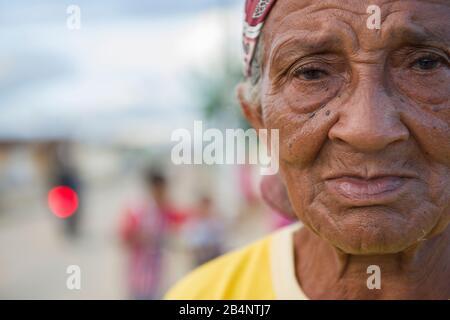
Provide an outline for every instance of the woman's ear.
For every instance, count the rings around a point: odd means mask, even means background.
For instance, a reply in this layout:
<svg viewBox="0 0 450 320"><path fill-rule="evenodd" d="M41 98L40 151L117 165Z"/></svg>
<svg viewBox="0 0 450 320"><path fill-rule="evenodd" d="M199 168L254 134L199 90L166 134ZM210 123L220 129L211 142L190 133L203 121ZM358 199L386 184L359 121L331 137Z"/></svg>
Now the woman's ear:
<svg viewBox="0 0 450 320"><path fill-rule="evenodd" d="M264 123L262 117L261 103L256 103L252 101L249 101L248 97L249 83L242 82L238 84L236 91L237 91L237 97L241 107L241 109L246 119L254 129L260 129L264 128Z"/></svg>
<svg viewBox="0 0 450 320"><path fill-rule="evenodd" d="M264 176L261 182L260 187L262 197L267 204L273 209L288 219L293 220L297 219L295 212L292 207L290 202L286 188L279 174L269 176Z"/></svg>

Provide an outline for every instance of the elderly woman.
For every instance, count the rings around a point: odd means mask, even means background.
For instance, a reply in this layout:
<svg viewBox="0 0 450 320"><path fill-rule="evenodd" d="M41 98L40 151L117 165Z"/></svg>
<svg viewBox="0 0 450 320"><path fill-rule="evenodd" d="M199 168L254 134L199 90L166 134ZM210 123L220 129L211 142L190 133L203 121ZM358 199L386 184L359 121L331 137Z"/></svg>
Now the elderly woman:
<svg viewBox="0 0 450 320"><path fill-rule="evenodd" d="M238 87L238 94L244 114L254 128L280 129L280 175L293 212L301 222L202 266L184 279L167 294L167 298L204 299L450 299L450 2L446 0L346 0L261 0L247 2L244 40L247 68L247 80ZM367 9L376 4L381 16L379 29L368 20L376 18L377 10Z"/></svg>

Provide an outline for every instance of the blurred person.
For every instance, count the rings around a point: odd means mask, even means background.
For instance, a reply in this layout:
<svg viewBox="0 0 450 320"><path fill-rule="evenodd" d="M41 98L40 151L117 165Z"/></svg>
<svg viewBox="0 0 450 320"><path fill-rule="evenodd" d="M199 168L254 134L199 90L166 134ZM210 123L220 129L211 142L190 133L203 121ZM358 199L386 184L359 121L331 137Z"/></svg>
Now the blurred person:
<svg viewBox="0 0 450 320"><path fill-rule="evenodd" d="M255 129L279 129L280 171L276 178L287 191L271 198L281 207L292 210L298 222L249 245L222 256L198 268L172 288L165 296L170 299L450 299L450 76L450 4L448 0L422 0L418 1L364 0L247 0L245 7L244 44L246 80L238 86L238 97L245 116ZM375 4L380 11L380 28L369 28L371 16L369 9Z"/></svg>
<svg viewBox="0 0 450 320"><path fill-rule="evenodd" d="M194 216L187 224L185 228L185 237L194 259L195 266L198 266L218 256L222 253L223 233L223 222L214 210L211 198L207 196L203 196L200 201L198 207L195 211Z"/></svg>
<svg viewBox="0 0 450 320"><path fill-rule="evenodd" d="M56 144L55 160L53 168L53 176L52 183L56 186L66 186L73 190L78 195L78 207L74 214L68 217L63 219L65 233L70 239L74 239L79 236L82 214L83 213L82 206L82 202L83 198L82 193L82 183L75 165L74 160L73 153L69 142L61 142Z"/></svg>
<svg viewBox="0 0 450 320"><path fill-rule="evenodd" d="M238 167L239 186L240 192L243 196L243 201L245 205L250 206L256 206L259 204L259 200L253 186L253 167L247 164L245 164Z"/></svg>
<svg viewBox="0 0 450 320"><path fill-rule="evenodd" d="M159 298L159 294L161 279L163 275L161 267L162 259L162 251L165 236L169 229L171 224L178 223L178 215L169 202L167 192L168 187L166 177L159 171L151 170L146 173L145 177L146 195L140 202L126 209L125 214L121 223L121 237L128 249L129 258L128 281L129 291L133 299L146 300Z"/></svg>
<svg viewBox="0 0 450 320"><path fill-rule="evenodd" d="M238 203L237 214L233 215L233 227L226 228L229 230L233 230L233 235L232 246L241 246L243 241L247 241L249 234L246 229L248 225L252 225L252 235L257 235L264 234L267 230L271 222L270 217L266 212L264 205L257 190L258 180L260 179L257 166L246 163L235 167L236 172L238 177L237 184L233 190L238 193ZM244 235L241 239L235 235ZM247 162L248 160L248 153L247 156Z"/></svg>

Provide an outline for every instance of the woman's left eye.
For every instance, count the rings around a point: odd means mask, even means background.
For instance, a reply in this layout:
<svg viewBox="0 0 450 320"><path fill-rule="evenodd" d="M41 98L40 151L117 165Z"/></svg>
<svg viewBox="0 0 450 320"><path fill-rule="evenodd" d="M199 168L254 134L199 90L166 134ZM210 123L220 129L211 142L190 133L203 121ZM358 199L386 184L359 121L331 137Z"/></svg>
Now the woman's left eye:
<svg viewBox="0 0 450 320"><path fill-rule="evenodd" d="M441 59L437 57L430 56L426 56L418 59L412 64L412 67L421 71L430 71L435 69L439 67L441 63Z"/></svg>

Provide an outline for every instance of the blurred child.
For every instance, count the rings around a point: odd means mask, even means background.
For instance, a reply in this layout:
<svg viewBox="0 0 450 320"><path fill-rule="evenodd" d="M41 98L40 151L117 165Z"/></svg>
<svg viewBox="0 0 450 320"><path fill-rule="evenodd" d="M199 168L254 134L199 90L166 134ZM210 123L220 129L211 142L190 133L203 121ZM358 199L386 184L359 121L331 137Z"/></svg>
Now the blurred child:
<svg viewBox="0 0 450 320"><path fill-rule="evenodd" d="M194 262L196 266L200 265L218 256L222 253L223 231L222 221L217 216L213 210L212 202L209 197L206 196L201 199L195 214L190 223L186 227L185 237L193 255Z"/></svg>
<svg viewBox="0 0 450 320"><path fill-rule="evenodd" d="M159 287L162 274L161 269L163 240L170 223L177 215L170 206L167 199L167 185L165 177L159 173L155 172L149 172L146 176L146 185L148 189L147 196L140 204L128 209L121 225L121 236L128 248L129 254L128 286L131 294L134 299L155 299L159 298Z"/></svg>

